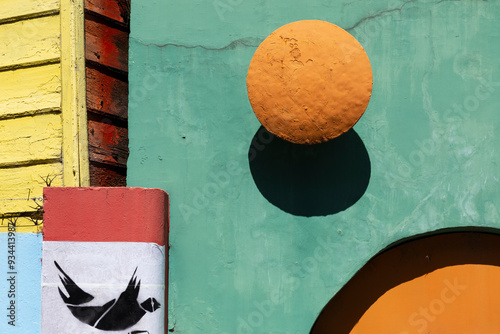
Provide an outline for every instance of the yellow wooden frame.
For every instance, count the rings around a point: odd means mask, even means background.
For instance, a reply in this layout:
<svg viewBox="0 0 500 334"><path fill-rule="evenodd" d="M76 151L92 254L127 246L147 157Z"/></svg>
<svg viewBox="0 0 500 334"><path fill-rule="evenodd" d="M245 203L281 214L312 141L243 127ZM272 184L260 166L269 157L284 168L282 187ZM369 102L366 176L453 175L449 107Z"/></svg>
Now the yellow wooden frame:
<svg viewBox="0 0 500 334"><path fill-rule="evenodd" d="M61 28L61 63L62 85L62 100L63 144L63 177L65 186L90 186L90 179L88 153L88 142L86 108L85 38L84 25L84 0L61 0L60 6Z"/></svg>

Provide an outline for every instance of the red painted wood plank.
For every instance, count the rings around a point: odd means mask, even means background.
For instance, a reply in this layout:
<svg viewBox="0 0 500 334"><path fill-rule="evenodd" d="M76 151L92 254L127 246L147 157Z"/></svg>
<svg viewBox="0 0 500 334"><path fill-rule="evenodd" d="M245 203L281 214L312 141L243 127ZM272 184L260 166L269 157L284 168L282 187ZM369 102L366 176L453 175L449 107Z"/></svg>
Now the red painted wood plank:
<svg viewBox="0 0 500 334"><path fill-rule="evenodd" d="M100 122L89 119L88 124L89 150L89 155L90 161L98 162L117 166L126 167L129 152L128 149L128 129L114 125L110 119L104 119Z"/></svg>
<svg viewBox="0 0 500 334"><path fill-rule="evenodd" d="M129 44L128 37L128 33L108 26L105 24L86 19L85 24L86 52L86 59L111 68L117 69L123 72L128 72L128 48Z"/></svg>
<svg viewBox="0 0 500 334"><path fill-rule="evenodd" d="M128 115L128 85L126 75L128 71L128 30L130 19L130 0L85 0L85 9L86 59L92 62L87 62L86 70L87 80L87 107L89 118L88 125L91 186L126 186L126 164L128 157L128 133L126 126ZM93 64L97 63L103 67Z"/></svg>
<svg viewBox="0 0 500 334"><path fill-rule="evenodd" d="M86 68L87 86L87 108L93 111L112 115L125 120L128 116L128 83L105 74L98 70L88 67Z"/></svg>
<svg viewBox="0 0 500 334"><path fill-rule="evenodd" d="M98 186L103 187L126 187L126 168L121 168L109 165L94 162L90 162L89 169L90 167L90 186L94 187Z"/></svg>
<svg viewBox="0 0 500 334"><path fill-rule="evenodd" d="M129 26L130 14L130 0L85 0L85 9L107 17L114 20L124 24L124 25Z"/></svg>

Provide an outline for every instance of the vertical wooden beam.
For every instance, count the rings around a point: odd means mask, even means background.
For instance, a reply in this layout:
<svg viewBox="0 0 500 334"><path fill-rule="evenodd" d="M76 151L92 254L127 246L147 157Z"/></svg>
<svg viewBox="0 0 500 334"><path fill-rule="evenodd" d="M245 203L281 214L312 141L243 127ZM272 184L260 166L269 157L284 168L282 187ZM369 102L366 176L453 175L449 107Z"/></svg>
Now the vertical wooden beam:
<svg viewBox="0 0 500 334"><path fill-rule="evenodd" d="M125 186L127 161L129 153L128 146L128 56L130 25L130 0L85 0L85 28L86 50L87 80L87 109L90 175L90 186L108 187Z"/></svg>
<svg viewBox="0 0 500 334"><path fill-rule="evenodd" d="M87 134L85 64L85 43L84 20L84 0L61 0L61 49L62 93L63 139L63 177L65 186L89 186L88 138Z"/></svg>

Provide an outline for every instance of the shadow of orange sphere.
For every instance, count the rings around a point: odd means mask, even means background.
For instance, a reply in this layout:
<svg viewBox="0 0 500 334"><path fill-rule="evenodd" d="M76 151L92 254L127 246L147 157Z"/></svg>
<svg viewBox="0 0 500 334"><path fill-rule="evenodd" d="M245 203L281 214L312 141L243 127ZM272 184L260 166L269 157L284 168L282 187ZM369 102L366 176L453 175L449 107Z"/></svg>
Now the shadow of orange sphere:
<svg viewBox="0 0 500 334"><path fill-rule="evenodd" d="M247 77L247 85L249 100L258 119L268 131L287 141L300 144L314 144L328 141L346 132L355 125L366 109L371 95L372 85L372 73L369 60L363 48L352 35L334 24L316 20L305 20L284 25L272 33L260 44L251 61Z"/></svg>

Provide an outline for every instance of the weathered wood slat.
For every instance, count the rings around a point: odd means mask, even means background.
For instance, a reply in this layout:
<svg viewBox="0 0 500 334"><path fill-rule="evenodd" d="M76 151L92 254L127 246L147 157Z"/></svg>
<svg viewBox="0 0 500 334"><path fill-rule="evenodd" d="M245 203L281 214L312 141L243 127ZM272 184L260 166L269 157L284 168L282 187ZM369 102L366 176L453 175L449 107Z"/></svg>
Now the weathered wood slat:
<svg viewBox="0 0 500 334"><path fill-rule="evenodd" d="M86 71L87 81L87 108L91 110L115 116L123 120L127 119L128 115L127 111L128 107L128 83L105 74L98 70L87 67Z"/></svg>
<svg viewBox="0 0 500 334"><path fill-rule="evenodd" d="M123 72L128 72L128 33L88 19L85 22L86 51L86 59Z"/></svg>
<svg viewBox="0 0 500 334"><path fill-rule="evenodd" d="M16 232L21 233L41 233L42 231L43 226L39 220L38 225L36 225L26 217L21 217L17 219L17 224ZM9 220L5 219L4 220L0 220L0 233L3 233L8 232L8 221Z"/></svg>
<svg viewBox="0 0 500 334"><path fill-rule="evenodd" d="M44 164L12 168L0 168L0 178L1 182L0 193L0 216L7 213L30 212L35 211L32 207L36 206L33 200L28 200L28 198L43 197L43 187L47 186L45 180L52 181L51 186L59 187L63 185L62 172L62 163L54 163L52 164Z"/></svg>
<svg viewBox="0 0 500 334"><path fill-rule="evenodd" d="M90 161L98 162L118 166L125 167L128 159L128 129L101 122L90 120L88 122L89 152Z"/></svg>
<svg viewBox="0 0 500 334"><path fill-rule="evenodd" d="M94 163L90 162L90 186L111 187L122 187L126 186L126 168L116 167L98 163Z"/></svg>
<svg viewBox="0 0 500 334"><path fill-rule="evenodd" d="M97 162L114 166L125 167L127 161L125 152L116 153L119 151L115 148L112 150L108 150L98 147L90 147L89 154L90 162Z"/></svg>
<svg viewBox="0 0 500 334"><path fill-rule="evenodd" d="M127 26L129 25L130 9L130 0L85 0L85 9L107 17L111 19L119 22Z"/></svg>
<svg viewBox="0 0 500 334"><path fill-rule="evenodd" d="M62 133L63 137L62 147L63 165L63 176L65 186L89 186L87 139L86 118L86 105L85 56L84 5L84 1L61 0L61 62L62 84L62 97L61 101L63 129Z"/></svg>
<svg viewBox="0 0 500 334"><path fill-rule="evenodd" d="M41 115L10 119L0 121L0 167L13 166L44 161L53 161L61 158L62 140L62 123L60 114L46 114Z"/></svg>
<svg viewBox="0 0 500 334"><path fill-rule="evenodd" d="M45 17L0 25L0 69L5 68L10 68L28 63L42 63L46 60L50 60L60 57L60 18L58 14L53 16Z"/></svg>
<svg viewBox="0 0 500 334"><path fill-rule="evenodd" d="M38 110L51 109L60 109L61 103L61 72L59 64L58 64L0 72L0 119L17 115L30 114Z"/></svg>
<svg viewBox="0 0 500 334"><path fill-rule="evenodd" d="M126 186L126 165L128 157L128 132L126 123L128 116L128 84L127 80L128 64L128 35L130 19L130 0L85 0L86 20L85 19L86 35L87 84L88 134L89 140L90 180L92 186Z"/></svg>
<svg viewBox="0 0 500 334"><path fill-rule="evenodd" d="M0 7L0 21L11 18L15 17L32 15L37 13L50 11L59 9L60 0L2 0Z"/></svg>

